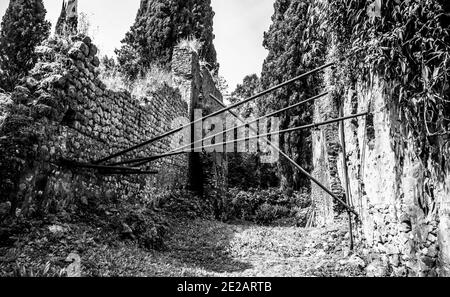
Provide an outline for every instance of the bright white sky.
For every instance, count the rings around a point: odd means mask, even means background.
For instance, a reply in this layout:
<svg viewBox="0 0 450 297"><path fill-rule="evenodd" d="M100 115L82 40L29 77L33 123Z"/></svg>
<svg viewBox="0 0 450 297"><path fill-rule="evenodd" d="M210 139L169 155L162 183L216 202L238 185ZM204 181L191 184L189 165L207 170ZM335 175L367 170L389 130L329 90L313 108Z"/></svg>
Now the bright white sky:
<svg viewBox="0 0 450 297"><path fill-rule="evenodd" d="M221 66L220 73L228 81L231 91L246 75L255 73L260 75L263 61L268 54L262 45L263 34L270 26L274 0L212 0L212 5L216 14L214 20L215 45L218 55L218 60ZM114 49L120 47L120 42L133 23L141 0L79 0L79 11L87 14L90 20L95 41L103 54L113 55ZM61 10L62 0L44 0L47 11L47 18L54 26ZM9 3L8 0L0 0L0 14L2 17Z"/></svg>

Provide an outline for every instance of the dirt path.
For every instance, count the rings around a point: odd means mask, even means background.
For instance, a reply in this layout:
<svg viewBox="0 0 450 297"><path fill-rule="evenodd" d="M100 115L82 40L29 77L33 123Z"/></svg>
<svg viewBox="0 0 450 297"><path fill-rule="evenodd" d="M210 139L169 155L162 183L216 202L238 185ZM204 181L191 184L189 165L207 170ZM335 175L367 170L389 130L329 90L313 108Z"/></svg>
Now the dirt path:
<svg viewBox="0 0 450 297"><path fill-rule="evenodd" d="M208 276L246 276L271 277L290 276L294 277L309 276L335 276L362 275L364 264L361 259L348 255L348 240L343 239L347 233L342 223L333 229L305 229L293 227L267 227L245 224L227 224L216 222L197 220L179 222L168 244L169 252L160 256L167 259L174 259L176 263L182 265L182 275L193 276L203 275Z"/></svg>
<svg viewBox="0 0 450 297"><path fill-rule="evenodd" d="M294 277L313 276L363 276L365 263L358 257L348 255L348 240L344 239L346 232L344 226L340 225L333 229L306 229L291 227L265 227L252 225L244 223L228 224L206 220L193 220L181 219L174 223L170 239L167 243L167 251L150 254L135 247L117 246L117 252L112 251L112 257L116 258L116 266L106 270L102 268L97 272L101 275L110 275L109 271L116 271L111 275L134 276L219 276L276 277L290 276ZM119 252L119 257L114 256Z"/></svg>
<svg viewBox="0 0 450 297"><path fill-rule="evenodd" d="M60 238L53 242L42 242L43 235L36 241L23 242L16 248L8 251L2 258L33 266L34 275L40 276L48 265L57 272L61 267L61 260L71 252L73 243L77 244L81 259L82 275L87 276L216 276L278 277L287 276L297 277L308 276L359 276L364 274L364 262L360 257L348 255L348 241L345 237L346 231L345 224L339 224L333 229L306 229L291 227L265 227L253 225L244 222L229 224L208 220L172 219L172 229L165 252L150 252L137 246L134 242L115 242L107 244L94 231L88 226L83 227L77 226L70 236ZM9 264L0 260L0 266Z"/></svg>

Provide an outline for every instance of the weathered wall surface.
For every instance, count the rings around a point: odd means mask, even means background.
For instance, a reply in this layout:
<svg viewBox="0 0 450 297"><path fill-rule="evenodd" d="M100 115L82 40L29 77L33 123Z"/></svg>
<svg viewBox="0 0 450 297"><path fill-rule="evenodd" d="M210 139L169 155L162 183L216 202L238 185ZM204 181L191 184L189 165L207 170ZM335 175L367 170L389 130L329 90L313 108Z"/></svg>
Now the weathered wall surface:
<svg viewBox="0 0 450 297"><path fill-rule="evenodd" d="M314 169L312 175L316 178L329 189L338 197L345 200L345 192L342 186L340 177L338 173L339 164L339 155L342 151L339 135L339 124L332 124L312 132L313 160L313 165ZM319 226L331 224L334 218L334 204L332 199L323 199L329 195L313 182L311 188L311 197L316 209L316 224ZM339 117L337 102L330 96L316 102L314 114L314 122L318 123Z"/></svg>
<svg viewBox="0 0 450 297"><path fill-rule="evenodd" d="M50 40L37 49L40 56L40 61L25 82L10 95L2 95L0 106L0 167L1 175L0 200L3 218L8 214L61 213L73 208L79 203L86 204L95 199L134 199L149 202L154 198L154 194L163 190L187 186L188 158L184 155L162 159L149 165L148 170L160 170L157 175L146 176L126 175L109 175L95 170L70 168L60 163L61 158L87 163L149 139L173 128L174 119L189 118L189 109L200 95L184 85L191 84L200 89L209 73L201 72L197 59L184 66L186 60L179 56L180 61L175 63L179 68L194 69L195 75L186 77L184 82L176 79L180 71L174 69L174 87L165 85L145 98L135 99L126 91L111 91L99 80L97 50L88 37L78 36L69 44L61 40ZM179 137L175 136L142 148L115 159L113 161L146 156L167 152L179 145L171 143ZM194 76L202 75L199 80L192 83ZM194 58L195 54L186 53Z"/></svg>
<svg viewBox="0 0 450 297"><path fill-rule="evenodd" d="M447 175L434 171L435 165L425 164L415 155L413 141L401 137L403 125L399 119L398 110L386 91L390 88L383 82L375 78L370 86L358 84L342 98L345 115L354 114L370 110L371 114L367 117L345 121L345 133L350 181L351 197L356 210L361 214L362 222L361 228L362 240L367 247L368 257L372 262L368 268L369 275L420 276L449 275L449 189L449 179ZM330 177L335 172L324 159L329 151L330 141L323 140L315 142L319 147L315 148L314 157L318 177L326 181L330 181ZM333 214L330 210L330 198L326 196L317 197L320 217L318 222L332 223ZM317 112L329 112L320 107L332 103L329 98L316 107ZM314 138L318 139L330 128L325 127L318 132ZM341 167L336 175L343 177L343 172Z"/></svg>
<svg viewBox="0 0 450 297"><path fill-rule="evenodd" d="M174 75L174 79L185 99L189 104L189 117L190 121L196 120L213 112L223 108L209 96L213 95L222 102L222 96L206 66L200 65L198 55L189 48L177 47L174 50L172 67ZM216 209L220 208L220 204L224 197L227 186L226 182L227 162L226 155L221 152L203 153L196 152L189 154L189 182L190 188L199 194L205 194L208 196L214 196L214 202L217 203ZM207 119L203 126L199 123L192 127L191 132L191 139L198 140L201 136L205 137L211 127L212 121ZM200 141L192 147L197 151L203 145ZM226 114L214 118L220 119L224 123Z"/></svg>

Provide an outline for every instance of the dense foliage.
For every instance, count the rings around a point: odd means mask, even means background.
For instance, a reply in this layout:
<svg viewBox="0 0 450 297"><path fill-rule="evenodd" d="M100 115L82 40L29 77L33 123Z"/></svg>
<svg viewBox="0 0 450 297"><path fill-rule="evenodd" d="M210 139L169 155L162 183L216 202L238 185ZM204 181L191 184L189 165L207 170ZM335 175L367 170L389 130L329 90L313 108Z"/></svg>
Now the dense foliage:
<svg viewBox="0 0 450 297"><path fill-rule="evenodd" d="M242 83L237 85L236 89L232 92L229 100L233 104L241 101L257 94L261 89L260 78L255 74L245 76ZM241 107L239 111L242 117L247 118L251 116L255 116L256 109L255 102L253 101Z"/></svg>
<svg viewBox="0 0 450 297"><path fill-rule="evenodd" d="M165 66L170 66L172 56L173 48L181 39L190 38L198 39L201 43L201 47L199 51L199 56L209 64L211 69L217 68L216 53L213 43L214 36L213 31L213 19L214 13L211 6L211 1L197 0L142 0L135 22L130 31L126 34L122 48L116 51L120 68L122 72L132 79L146 72L153 64L157 64Z"/></svg>
<svg viewBox="0 0 450 297"><path fill-rule="evenodd" d="M275 12L272 18L273 23L265 36L264 45L270 52L264 64L261 82L263 90L323 64L326 58L340 63L332 72L331 81L336 99L343 98L344 91L356 87L357 81L366 83L370 86L374 74L381 78L387 85L387 92L397 110L399 120L405 123L405 129L400 131L405 139L411 137L415 140L417 153L427 165L429 159L445 171L448 166L448 158L446 154L449 148L450 109L448 76L449 72L450 33L449 20L450 3L439 0L411 0L407 1L389 0L341 0L337 1L279 0L275 2ZM285 107L318 93L323 87L321 78L323 74L319 74L285 88L266 98L259 106L260 113ZM311 169L311 141L309 132L305 131L283 136L280 140L281 147L306 169ZM281 129L312 122L312 105L306 105L291 114L281 115ZM282 188L297 187L302 183L301 177L295 175L291 165L284 160L280 160L279 172ZM331 51L331 45L337 45Z"/></svg>
<svg viewBox="0 0 450 297"><path fill-rule="evenodd" d="M353 84L358 78L370 83L370 74L377 74L387 82L390 97L395 105L399 106L398 117L406 126L402 134L406 138L412 136L416 143L417 153L427 165L430 158L441 167L448 166L448 156L445 156L445 151L448 147L448 141L441 142L442 138L448 138L450 125L450 90L448 80L449 72L450 50L449 1L427 0L410 0L406 1L390 0L360 1L342 0L340 1L325 1L322 15L328 28L332 29L331 35L335 37L340 48L337 59L349 54L356 58L348 59L341 66L349 81L340 80L340 82Z"/></svg>
<svg viewBox="0 0 450 297"><path fill-rule="evenodd" d="M317 67L323 64L325 55L324 39L316 32L321 28L319 20L316 16L318 8L317 1L303 0L277 0L274 5L275 11L269 31L264 34L264 47L270 52L264 63L261 81L263 90L276 85ZM281 89L267 97L260 105L259 109L262 114L283 108L315 95L321 90L321 78L318 74ZM297 162L307 170L311 169L312 152L311 147L311 136L309 131L301 131L280 136L280 147ZM292 166L286 159L282 158L279 163L279 172L282 189L297 188L310 183L305 178L294 171ZM307 104L290 113L280 114L280 128L284 129L312 122L312 104Z"/></svg>
<svg viewBox="0 0 450 297"><path fill-rule="evenodd" d="M11 0L1 23L0 40L0 87L7 91L11 91L17 83L19 79L25 76L33 67L36 62L37 57L34 51L35 47L48 37L51 24L45 20L46 11L42 0Z"/></svg>
<svg viewBox="0 0 450 297"><path fill-rule="evenodd" d="M270 187L275 187L279 185L278 179L276 175L276 165L261 163L259 154L255 153L230 153L228 156L228 173L227 178L229 187L236 187L246 190L250 188L259 188L266 189ZM248 98L260 92L260 80L256 74L247 75L231 94L229 101L232 103L236 103ZM255 102L251 102L244 105L238 109L238 112L242 118L249 120L256 117L257 109Z"/></svg>
<svg viewBox="0 0 450 297"><path fill-rule="evenodd" d="M227 208L227 212L225 217L229 220L236 220L234 219L249 221L264 225L275 224L297 225L304 226L306 222L306 217L311 201L307 189L287 195L275 188L271 188L266 190L256 189L251 189L244 191L233 187L228 194L230 203Z"/></svg>
<svg viewBox="0 0 450 297"><path fill-rule="evenodd" d="M229 186L233 187L237 187L245 190L251 188L257 188L266 189L270 187L274 187L279 186L279 181L276 175L276 167L272 164L265 164L261 163L259 154L253 153L233 153L228 155L228 172L227 177Z"/></svg>

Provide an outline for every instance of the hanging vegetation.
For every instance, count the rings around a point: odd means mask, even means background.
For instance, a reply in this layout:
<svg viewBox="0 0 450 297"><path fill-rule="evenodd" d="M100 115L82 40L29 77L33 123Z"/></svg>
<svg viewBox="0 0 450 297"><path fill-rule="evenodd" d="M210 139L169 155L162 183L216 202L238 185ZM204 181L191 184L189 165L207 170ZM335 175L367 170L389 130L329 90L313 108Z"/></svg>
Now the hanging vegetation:
<svg viewBox="0 0 450 297"><path fill-rule="evenodd" d="M405 124L404 138L412 136L415 141L418 154L426 164L429 158L434 161L444 170L449 156L445 156L446 142L440 139L448 139L450 128L450 92L448 80L450 67L450 37L449 16L450 8L448 2L435 0L410 0L406 1L390 0L361 1L357 0L341 0L339 1L322 1L323 7L321 17L326 28L331 28L329 35L334 37L340 48L340 59L350 54L353 59L347 59L340 66L351 80L360 79L369 83L371 74L376 74L389 85L390 97L399 109L399 120Z"/></svg>

